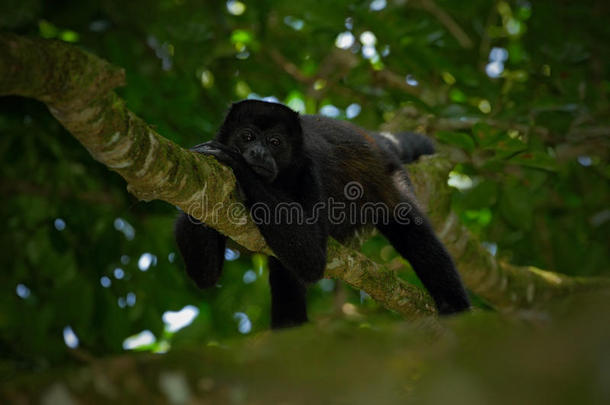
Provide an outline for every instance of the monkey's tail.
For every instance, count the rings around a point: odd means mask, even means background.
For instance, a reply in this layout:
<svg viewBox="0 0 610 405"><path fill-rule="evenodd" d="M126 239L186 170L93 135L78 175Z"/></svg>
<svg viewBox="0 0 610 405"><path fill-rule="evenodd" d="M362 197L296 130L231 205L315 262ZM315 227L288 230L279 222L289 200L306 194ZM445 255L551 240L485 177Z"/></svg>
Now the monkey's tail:
<svg viewBox="0 0 610 405"><path fill-rule="evenodd" d="M430 138L420 134L411 132L401 132L394 135L398 141L399 145L399 157L403 163L409 163L417 160L420 156L434 154L435 150L434 143Z"/></svg>

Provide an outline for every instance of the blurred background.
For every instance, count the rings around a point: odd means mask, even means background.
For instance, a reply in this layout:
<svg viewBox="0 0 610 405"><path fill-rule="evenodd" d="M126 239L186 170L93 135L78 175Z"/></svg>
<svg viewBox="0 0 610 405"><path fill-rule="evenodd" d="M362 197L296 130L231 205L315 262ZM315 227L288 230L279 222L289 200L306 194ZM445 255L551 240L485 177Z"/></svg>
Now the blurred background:
<svg viewBox="0 0 610 405"><path fill-rule="evenodd" d="M0 30L70 42L126 70L127 86L117 90L130 109L171 140L186 147L212 138L231 102L249 97L282 102L303 113L320 114L351 121L372 130L387 126L424 132L459 157L447 180L453 188L453 209L494 255L515 264L535 266L575 276L610 276L609 109L610 81L610 3L604 0L575 2L559 0L471 1L426 0L318 1L258 1L118 0L78 1L4 0L0 6ZM78 348L96 357L135 349L162 353L185 344L212 344L245 339L269 328L269 296L265 258L233 247L227 250L224 274L218 287L201 292L187 279L171 233L178 209L161 201L139 202L127 192L124 180L94 160L80 144L57 123L40 102L15 97L0 98L1 213L0 334L1 374L13 376L15 371L40 370L74 361L70 349ZM313 323L328 325L349 318L361 327L403 322L367 296L333 280L323 280L309 291L309 312ZM383 238L375 237L362 246L365 253L378 262L391 263L401 260ZM406 261L395 267L402 278L417 283ZM477 307L488 308L473 295Z"/></svg>

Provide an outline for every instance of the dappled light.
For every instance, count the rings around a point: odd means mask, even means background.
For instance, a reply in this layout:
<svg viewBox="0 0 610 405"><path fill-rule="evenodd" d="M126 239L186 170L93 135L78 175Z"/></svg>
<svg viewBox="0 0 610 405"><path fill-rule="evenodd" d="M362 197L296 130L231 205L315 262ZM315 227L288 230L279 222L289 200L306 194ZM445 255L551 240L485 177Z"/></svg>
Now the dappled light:
<svg viewBox="0 0 610 405"><path fill-rule="evenodd" d="M378 11L383 10L386 6L386 0L372 0L370 4L370 9L374 11Z"/></svg>
<svg viewBox="0 0 610 405"><path fill-rule="evenodd" d="M139 270L143 271L143 272L147 271L150 267L155 265L157 260L156 256L150 253L143 253L139 258L137 263Z"/></svg>
<svg viewBox="0 0 610 405"><path fill-rule="evenodd" d="M62 231L66 228L66 224L64 220L60 218L56 218L54 221L54 226L56 230L61 231Z"/></svg>
<svg viewBox="0 0 610 405"><path fill-rule="evenodd" d="M189 325L196 318L199 313L199 309L191 305L187 305L179 311L167 311L163 313L163 321L166 325L166 329L170 332L175 332Z"/></svg>
<svg viewBox="0 0 610 405"><path fill-rule="evenodd" d="M145 330L133 336L131 336L125 339L122 346L126 350L131 350L150 345L156 342L156 338L150 330Z"/></svg>
<svg viewBox="0 0 610 405"><path fill-rule="evenodd" d="M102 276L100 279L100 283L102 287L107 288L111 286L112 284L112 282L110 278L106 276Z"/></svg>
<svg viewBox="0 0 610 405"><path fill-rule="evenodd" d="M21 284L17 284L16 289L16 295L23 299L27 299L30 295L31 294L31 290L25 285L20 283Z"/></svg>
<svg viewBox="0 0 610 405"><path fill-rule="evenodd" d="M408 85L412 86L416 86L419 84L417 80L415 79L413 75L409 74L405 77L405 81Z"/></svg>
<svg viewBox="0 0 610 405"><path fill-rule="evenodd" d="M499 78L504 70L504 64L500 61L495 60L497 61L492 61L487 64L486 67L486 71L487 75L491 78Z"/></svg>
<svg viewBox="0 0 610 405"><path fill-rule="evenodd" d="M77 336L74 332L71 326L66 326L63 330L63 338L66 345L68 347L72 349L77 348L79 345L79 340Z"/></svg>
<svg viewBox="0 0 610 405"><path fill-rule="evenodd" d="M355 37L354 36L351 32L347 31L339 34L336 39L335 44L338 48L343 49L348 49L353 45L355 41Z"/></svg>
<svg viewBox="0 0 610 405"><path fill-rule="evenodd" d="M118 280L123 278L125 275L125 273L123 269L119 268L115 268L113 272L114 277Z"/></svg>
<svg viewBox="0 0 610 405"><path fill-rule="evenodd" d="M586 167L591 166L592 162L592 160L590 156L582 155L577 158L579 164Z"/></svg>
<svg viewBox="0 0 610 405"><path fill-rule="evenodd" d="M494 257L497 253L497 251L498 247L496 243L490 242L482 242L482 246L489 251L489 253L493 255Z"/></svg>
<svg viewBox="0 0 610 405"><path fill-rule="evenodd" d="M449 186L456 188L460 190L466 190L470 189L474 186L474 182L472 178L465 174L453 171L449 173L449 176L447 182Z"/></svg>
<svg viewBox="0 0 610 405"><path fill-rule="evenodd" d="M252 326L251 322L249 318L245 313L241 312L237 312L234 314L234 318L237 322L237 328L240 334L247 334L251 332Z"/></svg>
<svg viewBox="0 0 610 405"><path fill-rule="evenodd" d="M132 225L125 221L124 219L120 218L116 218L114 221L114 228L118 231L124 234L124 235L127 239L128 240L132 240L135 236L135 230Z"/></svg>
<svg viewBox="0 0 610 405"><path fill-rule="evenodd" d="M341 112L336 106L332 105L325 105L320 109L319 113L322 115L330 117L335 118L339 116Z"/></svg>
<svg viewBox="0 0 610 405"><path fill-rule="evenodd" d="M242 280L243 278L243 282L247 284L253 283L258 277L256 273L252 270L247 270L244 274Z"/></svg>
<svg viewBox="0 0 610 405"><path fill-rule="evenodd" d="M236 260L240 257L240 252L236 250L226 248L224 254L225 260L231 261Z"/></svg>
<svg viewBox="0 0 610 405"><path fill-rule="evenodd" d="M236 0L230 0L226 2L227 10L232 14L238 16L238 15L242 15L246 10L246 6L243 2Z"/></svg>
<svg viewBox="0 0 610 405"><path fill-rule="evenodd" d="M304 22L302 19L296 18L292 16L288 16L284 17L284 23L292 28L297 31L298 31L302 30L304 26Z"/></svg>

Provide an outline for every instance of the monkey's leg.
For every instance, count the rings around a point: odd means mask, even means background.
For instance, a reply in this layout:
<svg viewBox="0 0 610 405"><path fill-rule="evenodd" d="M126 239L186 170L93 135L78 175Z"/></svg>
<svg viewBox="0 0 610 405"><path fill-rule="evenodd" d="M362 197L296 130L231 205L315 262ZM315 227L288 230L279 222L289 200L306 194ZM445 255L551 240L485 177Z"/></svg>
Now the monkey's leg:
<svg viewBox="0 0 610 405"><path fill-rule="evenodd" d="M296 326L307 322L306 301L306 288L291 271L287 269L274 257L269 257L269 280L271 291L271 327L275 329Z"/></svg>
<svg viewBox="0 0 610 405"><path fill-rule="evenodd" d="M176 221L174 233L176 241L185 264L187 273L199 288L206 288L215 285L220 276L224 260L226 237L214 229L209 227L185 213L181 213Z"/></svg>
<svg viewBox="0 0 610 405"><path fill-rule="evenodd" d="M414 204L410 203L412 209L404 218L390 217L390 221L386 224L379 224L378 228L400 254L409 261L417 275L433 298L440 314L450 314L466 310L471 306L460 277L450 256L446 249L436 236L426 217Z"/></svg>

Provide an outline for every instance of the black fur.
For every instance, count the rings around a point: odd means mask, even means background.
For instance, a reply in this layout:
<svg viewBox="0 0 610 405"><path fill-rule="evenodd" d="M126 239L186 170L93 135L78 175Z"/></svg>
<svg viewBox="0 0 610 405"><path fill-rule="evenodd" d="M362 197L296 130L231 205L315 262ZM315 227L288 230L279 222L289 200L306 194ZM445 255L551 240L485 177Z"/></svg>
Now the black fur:
<svg viewBox="0 0 610 405"><path fill-rule="evenodd" d="M414 200L407 174L402 165L434 151L432 143L422 135L406 133L395 135L367 131L350 123L320 116L300 115L280 104L246 100L232 106L215 140L196 146L194 151L213 155L232 168L245 196L245 202L266 241L278 258L270 258L270 281L272 297L272 327L277 328L300 324L307 320L305 294L305 286L322 278L326 262L326 243L329 235L341 241L353 235L354 231L365 226L377 226L399 253L408 260L434 299L441 315L466 310L469 306L468 298L451 258ZM176 238L189 274L201 288L217 282L223 262L225 237L183 213L176 223ZM374 215L364 207L381 203L387 207L387 216ZM345 207L353 208L357 215L334 216L331 207L346 204L334 213L347 214ZM275 216L264 221L257 210L262 206ZM356 195L350 195L345 187L356 186ZM290 211L277 209L287 203L291 203ZM295 221L295 214L303 219L316 218L312 221Z"/></svg>
<svg viewBox="0 0 610 405"><path fill-rule="evenodd" d="M212 228L208 227L192 217L182 213L175 222L175 237L181 253L184 260L187 273L199 288L207 288L215 285L220 276L224 262L226 241L226 237Z"/></svg>

